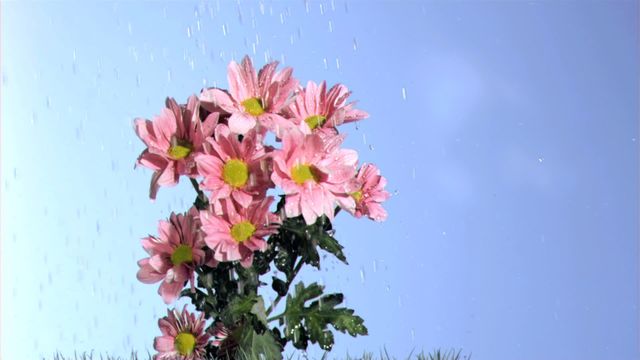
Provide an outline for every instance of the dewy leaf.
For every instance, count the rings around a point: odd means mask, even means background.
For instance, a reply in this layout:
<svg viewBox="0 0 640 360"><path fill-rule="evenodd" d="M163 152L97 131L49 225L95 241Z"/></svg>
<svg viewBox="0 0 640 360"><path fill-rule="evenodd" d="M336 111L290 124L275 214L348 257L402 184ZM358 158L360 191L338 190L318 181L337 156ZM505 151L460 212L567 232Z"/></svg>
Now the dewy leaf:
<svg viewBox="0 0 640 360"><path fill-rule="evenodd" d="M252 310L259 297L256 295L247 295L245 296L238 296L233 299L227 306L224 311L222 315L224 322L228 324L234 323L241 319L244 315L252 313Z"/></svg>
<svg viewBox="0 0 640 360"><path fill-rule="evenodd" d="M288 290L286 283L282 280L274 276L273 278L272 276L272 287L275 292L280 296L284 296L287 294Z"/></svg>
<svg viewBox="0 0 640 360"><path fill-rule="evenodd" d="M267 321L266 310L262 296L258 296L256 301L251 308L250 312L256 316L256 318L266 326L267 325Z"/></svg>
<svg viewBox="0 0 640 360"><path fill-rule="evenodd" d="M324 250L334 255L345 264L348 264L346 257L342 251L344 247L334 238L328 234L324 233L319 236L319 246Z"/></svg>
<svg viewBox="0 0 640 360"><path fill-rule="evenodd" d="M266 331L261 334L256 333L252 327L245 327L240 336L238 344L237 357L238 359L249 360L282 359L282 349L279 343L270 331Z"/></svg>
<svg viewBox="0 0 640 360"><path fill-rule="evenodd" d="M300 337L307 337L313 343L318 343L325 350L330 350L334 342L334 337L327 325L332 325L337 331L348 332L351 336L366 335L368 332L361 317L354 315L354 310L346 308L336 308L336 306L343 302L343 295L338 293L321 296L324 288L314 282L306 288L302 282L295 286L295 294L288 296L284 317L285 329L285 338L294 341L294 347L306 349L306 341L300 341ZM305 302L315 299L309 306L305 306Z"/></svg>

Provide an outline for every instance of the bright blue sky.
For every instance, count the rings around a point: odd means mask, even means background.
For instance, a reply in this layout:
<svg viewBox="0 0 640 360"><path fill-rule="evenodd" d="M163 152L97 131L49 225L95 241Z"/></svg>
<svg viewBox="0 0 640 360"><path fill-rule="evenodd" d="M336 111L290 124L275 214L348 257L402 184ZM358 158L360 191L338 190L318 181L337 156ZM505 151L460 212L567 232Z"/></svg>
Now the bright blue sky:
<svg viewBox="0 0 640 360"><path fill-rule="evenodd" d="M330 290L343 290L349 305L365 318L371 336L355 339L338 335L334 356L386 348L399 358L416 348L461 347L476 359L640 359L638 294L639 174L639 9L636 1L570 2L371 2L334 0L302 2L110 3L89 4L3 2L1 18L2 220L1 237L2 291L0 357L6 360L39 358L55 351L92 350L124 355L132 349L145 353L158 333L156 321L166 310L154 287L136 282L136 260L144 256L138 238L156 232L156 221L191 204L193 194L186 182L174 189L162 189L155 205L147 200L150 172L132 167L143 146L132 131L132 118L157 115L168 95L183 101L206 85L226 86L226 63L249 53L260 66L269 58L283 60L299 79L345 83L371 118L344 130L350 135L345 146L359 150L361 161L375 162L387 177L393 197L386 205L390 219L382 224L342 217L337 222L337 236L346 247L350 267L328 260L323 271L304 273L304 280L321 279Z"/></svg>

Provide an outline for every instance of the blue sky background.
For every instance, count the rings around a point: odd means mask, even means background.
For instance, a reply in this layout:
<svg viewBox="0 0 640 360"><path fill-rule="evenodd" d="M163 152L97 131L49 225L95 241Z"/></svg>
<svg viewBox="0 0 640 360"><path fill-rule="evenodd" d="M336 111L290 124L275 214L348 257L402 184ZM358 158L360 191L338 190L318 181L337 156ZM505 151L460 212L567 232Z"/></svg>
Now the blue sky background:
<svg viewBox="0 0 640 360"><path fill-rule="evenodd" d="M150 172L132 167L143 146L132 130L132 119L159 114L167 95L182 101L205 86L226 86L226 63L249 53L259 67L272 58L294 67L298 79L345 83L371 118L343 129L349 134L345 146L359 151L361 161L377 163L389 181L388 221L379 224L342 215L336 222L337 237L345 244L350 266L326 259L322 271L307 270L301 279L323 281L329 290L344 291L348 305L365 318L371 336L354 339L338 335L332 357L386 349L401 358L413 350L454 347L473 353L473 359L640 359L638 293L639 185L639 7L636 1L595 1L369 2L336 0L332 1L257 2L241 1L111 3L1 2L1 281L0 359L38 359L56 352L89 351L125 355L133 349L145 354L158 332L156 321L167 309L156 294L157 286L138 283L136 261L145 255L138 242L173 210L185 211L194 198L187 182L173 189L161 189L157 203L147 200Z"/></svg>

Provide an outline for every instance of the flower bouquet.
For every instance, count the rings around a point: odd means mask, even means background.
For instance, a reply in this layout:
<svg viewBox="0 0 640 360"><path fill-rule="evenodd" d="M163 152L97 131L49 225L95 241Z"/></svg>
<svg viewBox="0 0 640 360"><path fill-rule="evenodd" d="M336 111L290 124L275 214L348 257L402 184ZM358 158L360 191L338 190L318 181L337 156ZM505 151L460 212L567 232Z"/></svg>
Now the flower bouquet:
<svg viewBox="0 0 640 360"><path fill-rule="evenodd" d="M340 83L328 89L325 83L310 82L303 88L293 76L291 67L277 71L278 62L271 62L257 72L248 56L239 64L232 61L228 67L229 89L207 88L181 105L169 97L160 114L151 120L135 119L135 132L146 146L136 164L153 170L149 198L156 199L159 188L176 185L182 176L189 178L197 194L193 205L186 213L173 214L158 223L158 234L142 238L142 246L149 256L139 261L138 279L146 284L160 283L158 293L168 306L181 297L188 297L197 312L172 308L158 323L161 334L154 340L155 360L232 359L281 359L284 346L290 342L298 349L306 349L310 341L329 351L335 341L332 329L355 336L368 334L363 319L348 308L342 307L343 293L325 294L322 285L298 283L292 287L295 278L305 264L320 268L319 249L332 254L346 264L343 248L334 237L333 219L342 210L358 217L366 216L377 221L385 220L387 214L380 204L390 196L384 189L386 181L372 163L359 166L357 151L340 148L345 136L336 130L341 124L365 119L369 115L349 101L350 91ZM276 298L267 305L260 290L270 285ZM277 304L286 298L284 309L276 315Z"/></svg>

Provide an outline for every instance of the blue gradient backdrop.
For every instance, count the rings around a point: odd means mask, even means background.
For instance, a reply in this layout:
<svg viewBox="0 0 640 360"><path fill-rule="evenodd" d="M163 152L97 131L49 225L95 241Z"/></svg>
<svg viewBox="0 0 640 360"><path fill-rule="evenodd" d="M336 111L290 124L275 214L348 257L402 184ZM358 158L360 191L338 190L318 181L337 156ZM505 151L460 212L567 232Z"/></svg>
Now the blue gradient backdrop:
<svg viewBox="0 0 640 360"><path fill-rule="evenodd" d="M174 189L162 189L155 205L146 198L151 172L132 167L143 146L132 130L132 119L157 115L167 95L182 101L205 86L226 86L226 63L249 53L260 67L270 58L294 67L298 79L345 83L371 118L344 128L349 135L345 146L359 150L361 160L379 164L390 183L389 221L379 224L342 215L336 226L351 263L349 267L326 258L322 271L306 271L302 279L323 281L329 290L344 291L348 304L366 319L371 336L355 339L340 335L330 358L383 349L403 359L413 350L460 346L475 359L639 359L638 260L639 5L636 1L598 1L367 2L338 0L319 2L155 2L131 3L1 2L2 227L1 232L1 359L10 360L51 358L52 352L90 351L119 355L150 350L165 308L154 287L136 282L137 260L145 255L138 242L172 211L186 210L194 196L186 181Z"/></svg>

